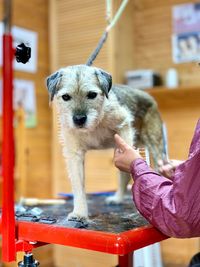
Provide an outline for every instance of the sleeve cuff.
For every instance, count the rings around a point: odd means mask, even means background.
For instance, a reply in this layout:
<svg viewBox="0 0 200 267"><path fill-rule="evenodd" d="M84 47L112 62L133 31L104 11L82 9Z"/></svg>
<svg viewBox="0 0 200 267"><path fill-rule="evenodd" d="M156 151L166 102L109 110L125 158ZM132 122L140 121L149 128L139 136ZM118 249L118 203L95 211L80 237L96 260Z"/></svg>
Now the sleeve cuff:
<svg viewBox="0 0 200 267"><path fill-rule="evenodd" d="M131 164L131 169L130 167L132 178L133 176L134 180L138 178L140 176L145 173L152 172L154 172L149 166L145 160L141 158L137 158L139 159L135 159Z"/></svg>
<svg viewBox="0 0 200 267"><path fill-rule="evenodd" d="M147 164L145 160L141 158L138 158L134 160L131 164L131 173L133 177L134 175L134 177L139 175L143 173L147 168Z"/></svg>

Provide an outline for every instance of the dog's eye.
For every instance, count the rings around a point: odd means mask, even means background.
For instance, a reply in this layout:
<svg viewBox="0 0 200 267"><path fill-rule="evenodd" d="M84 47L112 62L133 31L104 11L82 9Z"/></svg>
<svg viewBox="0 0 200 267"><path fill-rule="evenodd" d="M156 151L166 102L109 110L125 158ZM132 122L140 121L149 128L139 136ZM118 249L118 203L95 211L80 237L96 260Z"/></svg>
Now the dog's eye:
<svg viewBox="0 0 200 267"><path fill-rule="evenodd" d="M65 101L69 101L71 98L71 96L67 94L63 95L62 94L62 99Z"/></svg>
<svg viewBox="0 0 200 267"><path fill-rule="evenodd" d="M89 92L87 95L88 100L89 99L93 99L96 98L97 94L96 92Z"/></svg>

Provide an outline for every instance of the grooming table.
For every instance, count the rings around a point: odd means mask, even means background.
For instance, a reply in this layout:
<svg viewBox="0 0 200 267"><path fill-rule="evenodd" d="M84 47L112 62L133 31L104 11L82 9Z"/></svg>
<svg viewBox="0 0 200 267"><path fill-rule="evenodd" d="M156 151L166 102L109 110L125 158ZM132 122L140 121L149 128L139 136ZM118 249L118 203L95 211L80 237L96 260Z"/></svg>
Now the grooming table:
<svg viewBox="0 0 200 267"><path fill-rule="evenodd" d="M56 244L92 250L107 253L119 255L119 267L133 267L133 252L138 249L168 238L161 233L149 224L138 212L133 203L131 194L127 195L124 203L120 205L110 205L106 204L105 199L107 197L107 193L102 193L100 194L92 194L88 196L88 201L90 221L86 224L80 222L70 221L70 222L66 220L67 214L73 209L73 198L66 199L66 204L60 205L43 205L37 206L44 212L39 216L31 216L29 212L33 207L26 207L26 212L16 216L16 228L18 240L21 240L30 242L36 246L46 243L47 244Z"/></svg>

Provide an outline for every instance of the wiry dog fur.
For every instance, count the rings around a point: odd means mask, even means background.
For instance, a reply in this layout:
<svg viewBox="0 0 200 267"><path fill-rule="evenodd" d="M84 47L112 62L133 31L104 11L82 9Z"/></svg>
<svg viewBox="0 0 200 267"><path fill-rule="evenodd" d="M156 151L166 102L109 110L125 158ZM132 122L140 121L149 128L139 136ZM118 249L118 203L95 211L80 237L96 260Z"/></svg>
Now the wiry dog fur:
<svg viewBox="0 0 200 267"><path fill-rule="evenodd" d="M84 186L84 161L85 153L90 149L96 149L109 148L114 146L114 141L113 137L116 132L130 145L144 145L148 147L152 154L155 162L162 157L163 146L162 141L162 122L155 102L151 96L143 91L134 89L123 85L112 85L112 78L110 74L98 68L84 65L77 65L68 67L61 69L47 78L47 85L51 101L55 100L60 127L61 142L63 146L63 153L65 158L74 196L74 211L68 215L68 219L75 219L80 220L88 218L88 211ZM108 202L113 202L118 203L122 202L127 185L130 178L128 174L121 172L119 182L119 188L114 196L108 198Z"/></svg>

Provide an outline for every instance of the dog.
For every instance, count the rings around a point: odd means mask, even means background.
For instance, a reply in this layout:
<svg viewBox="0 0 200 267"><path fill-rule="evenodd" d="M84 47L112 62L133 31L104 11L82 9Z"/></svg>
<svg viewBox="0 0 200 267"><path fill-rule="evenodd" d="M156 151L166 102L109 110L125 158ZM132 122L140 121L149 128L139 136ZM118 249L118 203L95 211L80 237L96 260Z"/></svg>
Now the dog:
<svg viewBox="0 0 200 267"><path fill-rule="evenodd" d="M130 145L140 146L142 145L147 146L153 156L154 162L162 158L163 149L162 134L162 121L155 100L148 94L142 90L134 89L124 85L112 85L112 76L104 70L98 68L85 65L76 65L62 68L48 77L46 81L49 94L50 102L54 101L58 115L60 141L63 147L63 153L66 163L74 197L74 209L68 216L68 220L74 220L83 221L88 219L88 210L84 185L84 161L85 153L91 149L104 149L114 147L114 134L117 133ZM107 203L122 203L130 177L128 173L120 172L119 187L115 194L107 199Z"/></svg>

